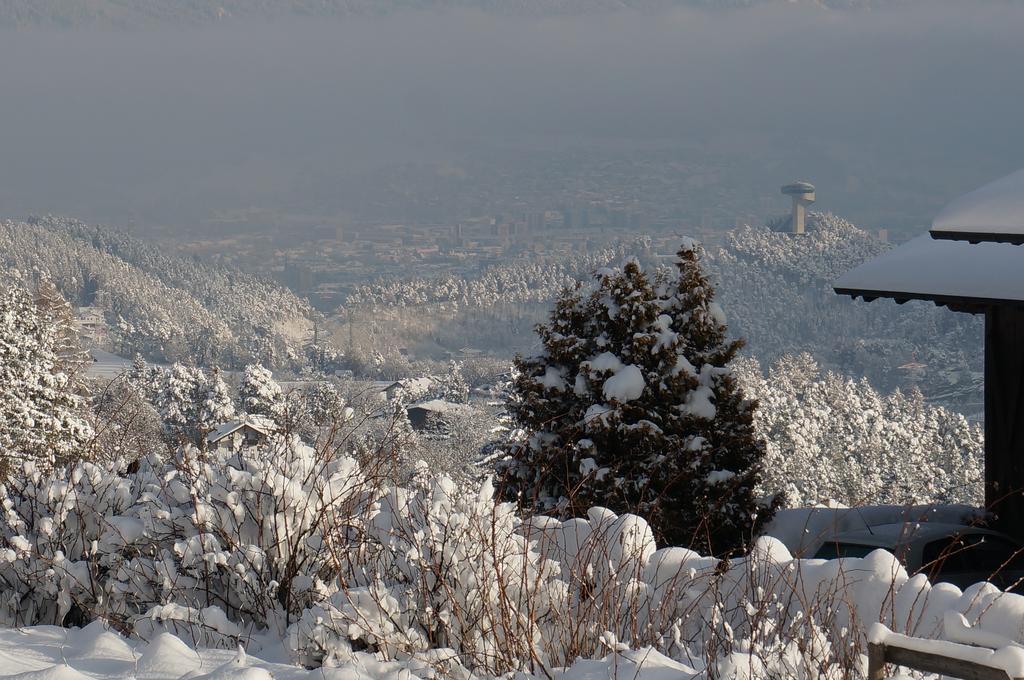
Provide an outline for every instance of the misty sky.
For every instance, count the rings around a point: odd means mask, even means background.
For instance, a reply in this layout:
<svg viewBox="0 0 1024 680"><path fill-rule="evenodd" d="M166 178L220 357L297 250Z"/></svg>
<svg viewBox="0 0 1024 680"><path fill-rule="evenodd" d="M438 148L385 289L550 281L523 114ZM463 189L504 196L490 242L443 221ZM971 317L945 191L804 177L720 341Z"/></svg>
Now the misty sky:
<svg viewBox="0 0 1024 680"><path fill-rule="evenodd" d="M723 163L737 196L770 192L795 175L814 179L836 208L883 227L882 207L907 199L923 224L945 199L1024 165L1023 8L1008 4L948 5L929 3L857 14L781 6L718 12L626 13L556 18L511 18L472 13L415 14L318 22L130 32L40 31L0 34L0 216L51 212L122 223L132 218L173 228L220 210L252 206L317 213L341 208L323 205L325 187L343 187L355 174L405 161L459 163L470 157L485 158L499 171L503 158L574 148L618 154L622 149L695 146Z"/></svg>

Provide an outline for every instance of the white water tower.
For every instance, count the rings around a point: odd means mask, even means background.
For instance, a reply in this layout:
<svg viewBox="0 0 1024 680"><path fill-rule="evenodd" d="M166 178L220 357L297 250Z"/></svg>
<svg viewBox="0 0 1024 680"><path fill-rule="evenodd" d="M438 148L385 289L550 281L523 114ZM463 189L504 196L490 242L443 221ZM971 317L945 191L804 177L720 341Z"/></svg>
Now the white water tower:
<svg viewBox="0 0 1024 680"><path fill-rule="evenodd" d="M805 234L806 207L815 201L815 188L813 184L805 181L796 181L786 185L781 188L781 194L792 196L792 233L797 234Z"/></svg>

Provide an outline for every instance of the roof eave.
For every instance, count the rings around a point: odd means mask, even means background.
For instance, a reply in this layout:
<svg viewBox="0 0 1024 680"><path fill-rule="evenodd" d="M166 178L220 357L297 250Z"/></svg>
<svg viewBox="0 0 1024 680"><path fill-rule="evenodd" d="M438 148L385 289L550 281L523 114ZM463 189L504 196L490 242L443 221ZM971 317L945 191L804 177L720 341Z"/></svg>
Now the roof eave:
<svg viewBox="0 0 1024 680"><path fill-rule="evenodd" d="M1006 243L1017 245L1024 245L1024 233L999 232L995 231L965 231L947 228L933 229L929 232L933 239L940 240L966 241L972 244L976 244L985 242Z"/></svg>
<svg viewBox="0 0 1024 680"><path fill-rule="evenodd" d="M835 293L851 297L855 299L859 297L868 302L881 298L892 299L898 304L903 304L911 300L931 301L938 306L944 306L953 311L974 314L982 314L990 307L1024 306L1024 302L994 299L895 291L890 291L837 287L833 287Z"/></svg>

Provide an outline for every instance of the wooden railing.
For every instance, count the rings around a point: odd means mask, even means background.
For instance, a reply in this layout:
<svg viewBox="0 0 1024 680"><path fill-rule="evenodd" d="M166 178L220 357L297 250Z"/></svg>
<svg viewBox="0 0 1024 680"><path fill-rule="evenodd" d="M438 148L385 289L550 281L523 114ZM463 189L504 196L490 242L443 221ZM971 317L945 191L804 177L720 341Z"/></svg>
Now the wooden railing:
<svg viewBox="0 0 1024 680"><path fill-rule="evenodd" d="M868 680L886 680L885 667L887 663L901 666L914 670L969 680L1024 680L1011 677L1005 670L980 663L931 652L922 651L905 647L892 643L868 643Z"/></svg>

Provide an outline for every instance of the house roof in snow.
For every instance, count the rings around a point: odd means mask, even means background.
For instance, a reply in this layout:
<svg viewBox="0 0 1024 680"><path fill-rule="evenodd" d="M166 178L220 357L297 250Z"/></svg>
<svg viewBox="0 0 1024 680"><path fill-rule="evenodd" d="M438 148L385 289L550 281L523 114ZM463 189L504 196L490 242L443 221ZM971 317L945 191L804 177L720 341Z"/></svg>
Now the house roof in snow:
<svg viewBox="0 0 1024 680"><path fill-rule="evenodd" d="M958 311L977 313L992 305L1024 305L1024 249L1010 244L986 242L976 244L960 241L938 240L924 234L845 273L832 286L838 294L860 297L868 301L880 298L891 298L900 303L915 299L931 301Z"/></svg>
<svg viewBox="0 0 1024 680"><path fill-rule="evenodd" d="M1024 169L1011 174L953 200L934 219L931 231L933 237L939 239L965 240L974 243L991 241L1024 244Z"/></svg>
<svg viewBox="0 0 1024 680"><path fill-rule="evenodd" d="M433 385L434 381L431 377L421 377L415 378L403 379L397 383L401 388L410 391L424 391L429 389Z"/></svg>
<svg viewBox="0 0 1024 680"><path fill-rule="evenodd" d="M475 412L474 408L466 404L451 402L440 399L434 399L410 405L407 410L421 409L422 410L440 414L451 413L457 413L466 414Z"/></svg>
<svg viewBox="0 0 1024 680"><path fill-rule="evenodd" d="M273 431L274 427L273 421L267 418L259 416L246 416L245 418L237 419L233 419L222 424L207 435L207 441L213 445L225 438L243 428L248 427L264 435L268 435Z"/></svg>
<svg viewBox="0 0 1024 680"><path fill-rule="evenodd" d="M401 383L398 381L371 381L370 384L372 390L379 391L384 391L389 389L393 387L401 387Z"/></svg>

